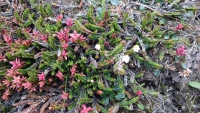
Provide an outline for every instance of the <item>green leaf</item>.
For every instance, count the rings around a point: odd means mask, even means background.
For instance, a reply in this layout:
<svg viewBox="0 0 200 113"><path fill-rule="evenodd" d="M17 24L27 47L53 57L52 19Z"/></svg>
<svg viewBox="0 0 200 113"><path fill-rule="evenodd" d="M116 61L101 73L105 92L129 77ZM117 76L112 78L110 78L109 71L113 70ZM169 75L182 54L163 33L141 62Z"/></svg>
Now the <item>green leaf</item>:
<svg viewBox="0 0 200 113"><path fill-rule="evenodd" d="M196 88L200 90L200 82L196 81L190 81L189 84L190 86Z"/></svg>
<svg viewBox="0 0 200 113"><path fill-rule="evenodd" d="M6 76L4 75L6 71L7 70L0 70L0 76Z"/></svg>
<svg viewBox="0 0 200 113"><path fill-rule="evenodd" d="M69 107L68 105L68 110L70 110L76 107L77 104L76 103L72 103Z"/></svg>
<svg viewBox="0 0 200 113"><path fill-rule="evenodd" d="M139 99L139 97L136 97L132 98L132 99L128 101L129 105L134 103L138 101Z"/></svg>
<svg viewBox="0 0 200 113"><path fill-rule="evenodd" d="M162 61L164 57L165 53L164 51L161 51L159 55L159 60Z"/></svg>
<svg viewBox="0 0 200 113"><path fill-rule="evenodd" d="M186 7L185 9L188 11L195 11L199 8L195 7Z"/></svg>
<svg viewBox="0 0 200 113"><path fill-rule="evenodd" d="M55 37L51 36L50 35L48 39L49 45L53 50L57 50L56 43L57 42Z"/></svg>
<svg viewBox="0 0 200 113"><path fill-rule="evenodd" d="M140 11L145 10L145 7L144 6L140 6L139 9Z"/></svg>
<svg viewBox="0 0 200 113"><path fill-rule="evenodd" d="M97 11L99 16L102 18L103 18L103 11L102 7L97 7Z"/></svg>
<svg viewBox="0 0 200 113"><path fill-rule="evenodd" d="M142 103L138 103L137 106L139 109L144 110L145 108L143 104Z"/></svg>
<svg viewBox="0 0 200 113"><path fill-rule="evenodd" d="M157 95L161 93L157 92L156 92L152 90L149 90L145 88L141 88L144 93L146 93L157 96Z"/></svg>
<svg viewBox="0 0 200 113"><path fill-rule="evenodd" d="M166 20L163 18L159 20L159 24L163 25L164 24L166 23Z"/></svg>
<svg viewBox="0 0 200 113"><path fill-rule="evenodd" d="M165 40L170 38L170 35L168 34L163 36L165 37L164 38Z"/></svg>
<svg viewBox="0 0 200 113"><path fill-rule="evenodd" d="M178 35L176 34L174 34L170 37L173 39L177 39L178 37Z"/></svg>
<svg viewBox="0 0 200 113"><path fill-rule="evenodd" d="M24 23L24 20L20 17L18 12L16 11L15 10L14 15L15 19L20 22L23 23Z"/></svg>
<svg viewBox="0 0 200 113"><path fill-rule="evenodd" d="M104 105L108 105L109 101L109 98L107 97L103 98L102 100L104 104Z"/></svg>
<svg viewBox="0 0 200 113"><path fill-rule="evenodd" d="M113 82L113 81L117 81L116 80L115 78L111 78L110 75L111 74L106 74L102 77L105 79Z"/></svg>
<svg viewBox="0 0 200 113"><path fill-rule="evenodd" d="M120 91L120 88L118 84L115 84L112 88L113 91Z"/></svg>
<svg viewBox="0 0 200 113"><path fill-rule="evenodd" d="M181 65L183 69L187 69L187 67L185 63L181 63Z"/></svg>
<svg viewBox="0 0 200 113"><path fill-rule="evenodd" d="M100 105L99 106L99 107L102 113L108 113L108 112L105 108Z"/></svg>
<svg viewBox="0 0 200 113"><path fill-rule="evenodd" d="M85 97L81 98L80 98L78 102L79 105L87 103L92 103L94 101L92 99Z"/></svg>
<svg viewBox="0 0 200 113"><path fill-rule="evenodd" d="M163 14L166 16L178 16L182 14L181 12L168 12Z"/></svg>
<svg viewBox="0 0 200 113"><path fill-rule="evenodd" d="M143 73L138 73L140 74L136 74L134 78L139 78L143 76L145 74Z"/></svg>
<svg viewBox="0 0 200 113"><path fill-rule="evenodd" d="M28 15L30 11L29 12L29 8L28 8L26 9L25 9L23 13L22 18L24 21L27 17L28 19Z"/></svg>
<svg viewBox="0 0 200 113"><path fill-rule="evenodd" d="M160 70L156 69L154 71L154 75L157 76L161 75L160 74Z"/></svg>
<svg viewBox="0 0 200 113"><path fill-rule="evenodd" d="M156 3L160 3L164 1L162 0L155 0Z"/></svg>
<svg viewBox="0 0 200 113"><path fill-rule="evenodd" d="M48 16L52 17L53 16L53 12L51 6L48 4L44 9L46 14L47 12Z"/></svg>
<svg viewBox="0 0 200 113"><path fill-rule="evenodd" d="M119 5L121 0L111 0L111 4L116 6Z"/></svg>
<svg viewBox="0 0 200 113"><path fill-rule="evenodd" d="M115 96L116 101L117 100L120 100L124 98L125 98L125 94L119 93L117 93L119 94Z"/></svg>

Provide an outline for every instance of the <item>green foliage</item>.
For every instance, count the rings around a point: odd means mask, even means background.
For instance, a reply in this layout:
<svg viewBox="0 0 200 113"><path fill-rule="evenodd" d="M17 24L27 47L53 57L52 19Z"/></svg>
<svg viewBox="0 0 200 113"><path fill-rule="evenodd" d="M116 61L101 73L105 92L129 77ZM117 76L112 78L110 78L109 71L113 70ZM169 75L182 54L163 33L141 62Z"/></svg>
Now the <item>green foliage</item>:
<svg viewBox="0 0 200 113"><path fill-rule="evenodd" d="M20 22L23 23L24 22L22 18L19 16L18 12L15 11L14 14L15 19Z"/></svg>
<svg viewBox="0 0 200 113"><path fill-rule="evenodd" d="M29 8L25 9L23 13L22 18L24 21L27 17L28 19L28 16L30 12Z"/></svg>
<svg viewBox="0 0 200 113"><path fill-rule="evenodd" d="M138 103L137 105L139 109L144 110L145 108L145 107L142 103Z"/></svg>
<svg viewBox="0 0 200 113"><path fill-rule="evenodd" d="M107 58L113 57L117 54L121 53L125 44L125 43L126 42L122 41L117 45L116 46L111 52L106 55Z"/></svg>
<svg viewBox="0 0 200 113"><path fill-rule="evenodd" d="M50 5L48 3L44 8L45 13L49 16L52 17L54 15L53 12L53 11Z"/></svg>
<svg viewBox="0 0 200 113"><path fill-rule="evenodd" d="M189 84L190 86L196 88L200 90L200 82L196 81L190 81Z"/></svg>
<svg viewBox="0 0 200 113"><path fill-rule="evenodd" d="M130 100L128 102L127 99L124 99L121 103L120 101L120 106L126 108L124 109L130 110L130 107L128 107L132 104L136 103L139 99L139 97L135 97Z"/></svg>

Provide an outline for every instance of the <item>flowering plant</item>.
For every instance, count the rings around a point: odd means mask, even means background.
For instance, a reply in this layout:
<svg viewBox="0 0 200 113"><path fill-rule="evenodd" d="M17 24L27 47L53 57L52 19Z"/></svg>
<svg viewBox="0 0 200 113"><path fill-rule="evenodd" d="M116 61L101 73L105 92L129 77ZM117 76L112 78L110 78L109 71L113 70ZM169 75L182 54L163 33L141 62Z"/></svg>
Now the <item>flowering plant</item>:
<svg viewBox="0 0 200 113"><path fill-rule="evenodd" d="M32 11L24 13L22 17L15 12L15 18L19 26L18 31L14 34L9 34L7 31L3 37L3 41L2 45L7 49L0 50L0 65L3 65L0 74L3 75L0 82L0 90L4 92L1 96L1 98L7 101L14 91L18 92L26 90L30 93L38 94L36 93L50 90L53 86L57 91L59 97L52 98L48 97L49 101L43 100L48 104L44 104L43 107L39 108L41 111L51 105L55 104L55 106L49 108L53 109L66 107L69 110L77 110L81 113L88 113L92 111L107 111L112 105L112 103L119 103L120 107L130 110L130 106L136 103L140 100L145 89L139 90L133 95L129 94L126 87L131 86L133 91L138 88L137 82L134 82L134 74L138 72L133 71L136 67L140 68L140 63L145 66L158 70L164 68L163 65L152 60L145 51L148 47L151 48L155 47L159 44L166 46L167 49L175 45L176 41L172 40L163 40L160 37L166 32L158 32L160 28L151 29L153 20L148 20L148 18L155 18L148 12L140 25L141 33L137 34L142 38L126 37L124 30L126 27L126 18L124 17L123 28L118 22L116 17L111 18L108 11L104 10L101 18L94 14L92 6L88 11L87 18L81 21L69 18L65 19L65 15L61 14L55 17L52 13L51 7L47 5L36 10L41 13L30 12ZM184 56L186 51L185 46L177 47L176 54L180 56ZM180 25L175 29L179 30L184 27ZM145 37L148 35L141 34L147 31L150 37ZM17 39L12 37L13 35L17 35ZM48 19L49 16L55 19ZM52 100L56 101L53 104ZM59 105L58 103L65 103ZM31 15L25 15L29 13ZM51 95L57 95L52 93Z"/></svg>

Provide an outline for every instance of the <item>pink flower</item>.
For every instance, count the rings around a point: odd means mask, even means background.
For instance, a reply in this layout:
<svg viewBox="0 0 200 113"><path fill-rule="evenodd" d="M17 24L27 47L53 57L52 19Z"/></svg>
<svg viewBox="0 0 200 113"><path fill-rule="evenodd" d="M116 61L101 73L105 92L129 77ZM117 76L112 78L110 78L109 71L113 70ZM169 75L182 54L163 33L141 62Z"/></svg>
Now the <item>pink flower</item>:
<svg viewBox="0 0 200 113"><path fill-rule="evenodd" d="M50 78L48 80L50 83L54 81L52 80L54 79Z"/></svg>
<svg viewBox="0 0 200 113"><path fill-rule="evenodd" d="M47 35L43 34L41 34L40 37L41 40L45 42L47 42Z"/></svg>
<svg viewBox="0 0 200 113"><path fill-rule="evenodd" d="M23 45L27 47L28 46L33 43L32 42L31 40L24 40L20 43Z"/></svg>
<svg viewBox="0 0 200 113"><path fill-rule="evenodd" d="M20 88L22 84L22 82L27 78L22 77L22 78L19 76L13 76L12 85L10 86L14 89L15 88Z"/></svg>
<svg viewBox="0 0 200 113"><path fill-rule="evenodd" d="M180 22L180 25L179 23L175 29L176 30L180 30L184 27Z"/></svg>
<svg viewBox="0 0 200 113"><path fill-rule="evenodd" d="M32 92L36 91L36 87L32 87L30 90L30 92Z"/></svg>
<svg viewBox="0 0 200 113"><path fill-rule="evenodd" d="M27 33L30 33L32 29L31 28L27 28L23 30Z"/></svg>
<svg viewBox="0 0 200 113"><path fill-rule="evenodd" d="M13 76L13 78L12 83L17 84L21 84L21 80L20 76Z"/></svg>
<svg viewBox="0 0 200 113"><path fill-rule="evenodd" d="M138 90L136 93L137 96L140 96L144 93L140 90Z"/></svg>
<svg viewBox="0 0 200 113"><path fill-rule="evenodd" d="M60 80L63 80L63 75L59 70L56 75Z"/></svg>
<svg viewBox="0 0 200 113"><path fill-rule="evenodd" d="M32 83L28 81L26 81L26 82L21 85L25 88L23 89L26 89L31 90L32 86Z"/></svg>
<svg viewBox="0 0 200 113"><path fill-rule="evenodd" d="M0 56L0 62L3 61L7 60L5 58L5 54L4 57L1 53Z"/></svg>
<svg viewBox="0 0 200 113"><path fill-rule="evenodd" d="M24 62L21 62L19 58L15 58L17 59L14 61L10 61L9 63L13 65L11 69L15 69L14 70L22 67L23 63Z"/></svg>
<svg viewBox="0 0 200 113"><path fill-rule="evenodd" d="M43 71L41 74L37 74L38 76L39 81L44 81L45 79L45 75Z"/></svg>
<svg viewBox="0 0 200 113"><path fill-rule="evenodd" d="M74 77L74 75L76 71L77 66L75 65L73 65L70 71L71 71L71 77Z"/></svg>
<svg viewBox="0 0 200 113"><path fill-rule="evenodd" d="M64 30L64 31L68 36L70 29L65 27Z"/></svg>
<svg viewBox="0 0 200 113"><path fill-rule="evenodd" d="M3 100L8 100L8 98L10 94L10 90L8 89L6 89L2 97Z"/></svg>
<svg viewBox="0 0 200 113"><path fill-rule="evenodd" d="M61 56L63 56L66 61L67 59L67 53L64 49L63 51L62 49Z"/></svg>
<svg viewBox="0 0 200 113"><path fill-rule="evenodd" d="M60 41L64 40L64 37L66 37L66 33L61 29L60 32L57 32L56 35Z"/></svg>
<svg viewBox="0 0 200 113"><path fill-rule="evenodd" d="M8 69L6 75L7 76L12 77L18 75L20 73L16 70L12 69Z"/></svg>
<svg viewBox="0 0 200 113"><path fill-rule="evenodd" d="M34 29L33 32L33 36L37 36L36 37L39 35L39 31L38 31Z"/></svg>
<svg viewBox="0 0 200 113"><path fill-rule="evenodd" d="M67 35L62 38L66 41L64 42L68 42L69 38Z"/></svg>
<svg viewBox="0 0 200 113"><path fill-rule="evenodd" d="M63 19L63 15L61 14L57 16L56 19L57 21L61 21Z"/></svg>
<svg viewBox="0 0 200 113"><path fill-rule="evenodd" d="M69 95L69 94L63 91L61 97L62 99L67 100Z"/></svg>
<svg viewBox="0 0 200 113"><path fill-rule="evenodd" d="M10 81L6 79L7 80L2 81L4 85L6 85L7 88L11 83Z"/></svg>
<svg viewBox="0 0 200 113"><path fill-rule="evenodd" d="M75 42L76 42L81 35L82 34L77 34L77 33L74 29L74 33L73 34L69 34L70 38L71 36L70 41Z"/></svg>
<svg viewBox="0 0 200 113"><path fill-rule="evenodd" d="M108 46L109 44L108 40L107 42L106 40L104 43L105 46Z"/></svg>
<svg viewBox="0 0 200 113"><path fill-rule="evenodd" d="M85 76L83 72L81 72L80 76L81 74L81 76Z"/></svg>
<svg viewBox="0 0 200 113"><path fill-rule="evenodd" d="M82 42L86 39L86 38L81 35L79 38L79 41Z"/></svg>
<svg viewBox="0 0 200 113"><path fill-rule="evenodd" d="M68 44L66 43L62 43L62 48L64 48L66 50L68 46Z"/></svg>
<svg viewBox="0 0 200 113"><path fill-rule="evenodd" d="M66 20L66 24L69 28L70 27L73 25L73 20L69 18L67 19Z"/></svg>
<svg viewBox="0 0 200 113"><path fill-rule="evenodd" d="M46 81L40 81L39 83L39 87L42 88L44 86L45 82Z"/></svg>
<svg viewBox="0 0 200 113"><path fill-rule="evenodd" d="M6 41L7 45L11 45L12 44L12 40L11 36L3 35L4 40Z"/></svg>
<svg viewBox="0 0 200 113"><path fill-rule="evenodd" d="M19 45L21 45L21 44L23 40L21 38L16 40L15 39L15 43Z"/></svg>
<svg viewBox="0 0 200 113"><path fill-rule="evenodd" d="M88 113L94 109L92 107L88 107L88 109L84 103L82 106L82 109L80 113Z"/></svg>
<svg viewBox="0 0 200 113"><path fill-rule="evenodd" d="M184 56L187 50L186 51L184 45L183 45L179 47L177 47L176 51L176 55L180 56Z"/></svg>

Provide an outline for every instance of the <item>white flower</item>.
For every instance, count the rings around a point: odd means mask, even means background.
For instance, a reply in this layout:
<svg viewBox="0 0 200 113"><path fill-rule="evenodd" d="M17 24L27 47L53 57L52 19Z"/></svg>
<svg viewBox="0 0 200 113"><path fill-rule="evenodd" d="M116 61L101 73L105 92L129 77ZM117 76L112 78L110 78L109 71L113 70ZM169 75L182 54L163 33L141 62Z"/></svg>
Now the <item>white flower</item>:
<svg viewBox="0 0 200 113"><path fill-rule="evenodd" d="M128 63L129 63L130 59L130 58L128 55L124 55L122 59L123 62Z"/></svg>
<svg viewBox="0 0 200 113"><path fill-rule="evenodd" d="M95 83L94 82L93 78L92 80L90 80L91 83Z"/></svg>
<svg viewBox="0 0 200 113"><path fill-rule="evenodd" d="M141 49L140 48L138 45L134 45L133 47L133 51L136 52L137 52Z"/></svg>
<svg viewBox="0 0 200 113"><path fill-rule="evenodd" d="M61 50L59 48L57 51L57 56L60 56L61 54Z"/></svg>
<svg viewBox="0 0 200 113"><path fill-rule="evenodd" d="M96 44L95 47L95 49L100 50L101 47L100 44Z"/></svg>

